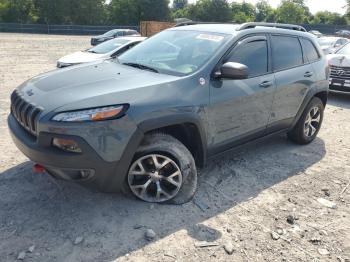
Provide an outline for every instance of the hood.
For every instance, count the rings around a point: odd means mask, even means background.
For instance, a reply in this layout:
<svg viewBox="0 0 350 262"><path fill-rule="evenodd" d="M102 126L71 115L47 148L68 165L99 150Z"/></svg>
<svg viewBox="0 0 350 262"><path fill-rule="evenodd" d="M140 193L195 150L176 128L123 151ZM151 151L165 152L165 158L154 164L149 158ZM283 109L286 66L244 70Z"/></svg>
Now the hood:
<svg viewBox="0 0 350 262"><path fill-rule="evenodd" d="M321 49L327 54L329 53L331 49L332 49L330 45L321 45Z"/></svg>
<svg viewBox="0 0 350 262"><path fill-rule="evenodd" d="M91 62L104 58L108 58L109 56L105 54L98 54L89 52L85 52L79 51L65 56L59 59L58 62L62 63L73 64L82 63Z"/></svg>
<svg viewBox="0 0 350 262"><path fill-rule="evenodd" d="M336 54L330 54L332 55L327 55L327 58L330 65L342 67L350 67L350 55Z"/></svg>
<svg viewBox="0 0 350 262"><path fill-rule="evenodd" d="M155 95L156 91L159 86L179 79L179 77L156 73L119 64L113 61L105 60L106 61L85 64L56 70L40 75L29 80L17 88L23 96L25 100L43 108L45 114L60 107L61 111L95 107L105 105L131 103L136 100L141 100L143 95ZM147 86L151 88L146 92Z"/></svg>

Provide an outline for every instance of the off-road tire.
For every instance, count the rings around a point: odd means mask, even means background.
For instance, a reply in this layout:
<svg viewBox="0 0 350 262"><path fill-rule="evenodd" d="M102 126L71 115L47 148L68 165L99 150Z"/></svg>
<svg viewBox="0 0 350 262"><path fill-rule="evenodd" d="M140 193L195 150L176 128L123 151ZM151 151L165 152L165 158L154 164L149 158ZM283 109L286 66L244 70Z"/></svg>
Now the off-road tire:
<svg viewBox="0 0 350 262"><path fill-rule="evenodd" d="M197 186L197 172L194 159L187 147L174 137L163 133L152 133L146 135L136 152L132 162L129 168L129 170L135 161L147 155L154 154L164 155L174 161L180 169L182 176L182 183L180 189L174 197L168 200L159 203L176 204L182 204L191 200L196 192ZM124 190L129 190L128 195L133 195L137 197L131 190L128 182L129 172L128 170L125 181Z"/></svg>
<svg viewBox="0 0 350 262"><path fill-rule="evenodd" d="M288 132L288 138L295 143L303 145L308 144L313 141L316 137L321 127L323 119L324 111L324 106L322 100L317 97L315 97L311 99L311 100L304 110L300 118L292 130ZM312 135L308 136L305 134L304 130L306 123L307 120L311 110L315 108L318 108L320 117L319 120L316 130Z"/></svg>

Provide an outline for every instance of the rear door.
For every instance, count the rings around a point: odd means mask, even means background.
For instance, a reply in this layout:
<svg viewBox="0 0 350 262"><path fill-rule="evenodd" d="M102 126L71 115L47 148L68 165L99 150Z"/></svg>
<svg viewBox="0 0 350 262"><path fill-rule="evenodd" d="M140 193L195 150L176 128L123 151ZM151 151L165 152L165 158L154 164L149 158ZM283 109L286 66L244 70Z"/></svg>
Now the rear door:
<svg viewBox="0 0 350 262"><path fill-rule="evenodd" d="M273 69L275 73L276 89L275 96L271 112L271 117L269 121L269 127L280 129L289 127L297 114L303 100L314 81L314 73L312 65L306 61L303 56L301 44L297 36L283 35L271 35L272 51L272 59Z"/></svg>
<svg viewBox="0 0 350 262"><path fill-rule="evenodd" d="M236 142L253 134L262 133L265 131L267 125L275 88L274 77L269 64L269 45L266 35L256 35L244 39L238 42L231 52L228 54L218 66L226 62L236 62L247 65L249 69L249 75L248 79L239 80L225 79L212 79L210 83L210 123L212 132L212 136L211 140L214 147L218 147L218 151L223 149L220 145L228 146L232 143Z"/></svg>

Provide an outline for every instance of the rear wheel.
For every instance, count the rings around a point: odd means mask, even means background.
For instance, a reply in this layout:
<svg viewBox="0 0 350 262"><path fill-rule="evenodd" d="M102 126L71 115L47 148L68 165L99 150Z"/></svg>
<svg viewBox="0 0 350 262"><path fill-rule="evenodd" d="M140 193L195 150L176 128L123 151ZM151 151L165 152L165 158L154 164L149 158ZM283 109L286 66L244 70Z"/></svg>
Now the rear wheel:
<svg viewBox="0 0 350 262"><path fill-rule="evenodd" d="M288 137L293 141L299 144L307 144L313 141L317 135L320 129L323 119L324 110L324 106L322 102L318 97L314 97L307 106L304 111L296 125L288 134Z"/></svg>
<svg viewBox="0 0 350 262"><path fill-rule="evenodd" d="M133 195L142 200L147 202L168 203L181 204L191 200L196 191L197 183L197 173L194 159L192 155L186 147L179 141L170 135L158 133L154 133L146 136L143 142L137 151L128 173L127 178L127 186Z"/></svg>

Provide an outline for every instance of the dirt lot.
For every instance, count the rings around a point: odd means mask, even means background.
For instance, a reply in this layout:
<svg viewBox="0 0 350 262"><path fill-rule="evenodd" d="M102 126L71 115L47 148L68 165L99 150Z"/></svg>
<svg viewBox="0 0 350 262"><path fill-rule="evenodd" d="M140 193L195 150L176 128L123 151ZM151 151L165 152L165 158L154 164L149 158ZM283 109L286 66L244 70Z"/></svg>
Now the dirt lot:
<svg viewBox="0 0 350 262"><path fill-rule="evenodd" d="M30 77L55 68L55 62L60 56L89 46L89 37L6 34L0 34L0 219L0 261L15 261L21 254L25 261L247 261L350 261L350 96L332 95L326 110L324 124L318 138L309 146L297 146L286 140L284 136L274 137L229 153L223 158L211 161L201 172L196 200L181 206L153 205L128 198L120 194L105 194L92 192L73 184L54 180L45 174L33 174L31 170L32 164L16 148L11 140L7 129L6 118L9 111L9 95L15 87ZM328 199L337 205L335 209L325 207L316 200L320 198ZM152 240L147 240L144 235L148 228L154 230L156 237ZM224 245L228 251L233 250L231 255L225 251Z"/></svg>

